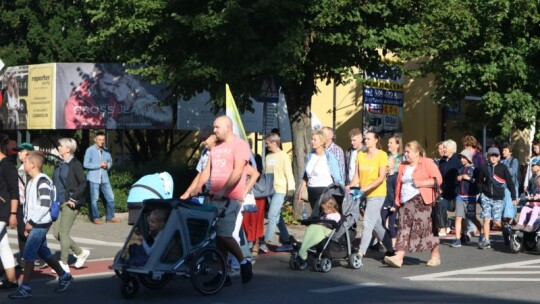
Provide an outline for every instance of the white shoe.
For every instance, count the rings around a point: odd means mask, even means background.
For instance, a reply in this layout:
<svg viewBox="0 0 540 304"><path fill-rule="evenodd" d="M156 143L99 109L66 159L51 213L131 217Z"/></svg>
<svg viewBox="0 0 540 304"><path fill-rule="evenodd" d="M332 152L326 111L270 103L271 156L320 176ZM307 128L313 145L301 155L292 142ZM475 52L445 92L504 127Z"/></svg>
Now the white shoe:
<svg viewBox="0 0 540 304"><path fill-rule="evenodd" d="M69 265L64 264L62 261L59 261L60 266L61 266L66 273L70 273L70 270ZM53 268L50 272L56 274L56 272Z"/></svg>
<svg viewBox="0 0 540 304"><path fill-rule="evenodd" d="M75 255L75 256L77 259L74 265L75 268L78 269L82 268L83 266L90 254L90 251L85 249L83 249L81 253L79 255Z"/></svg>

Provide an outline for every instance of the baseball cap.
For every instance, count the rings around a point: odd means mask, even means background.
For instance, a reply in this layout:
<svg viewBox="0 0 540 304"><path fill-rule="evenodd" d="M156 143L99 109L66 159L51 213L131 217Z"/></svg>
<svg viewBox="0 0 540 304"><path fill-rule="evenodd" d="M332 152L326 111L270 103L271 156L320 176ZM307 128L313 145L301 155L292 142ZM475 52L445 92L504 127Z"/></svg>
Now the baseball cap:
<svg viewBox="0 0 540 304"><path fill-rule="evenodd" d="M531 166L535 166L536 165L540 166L540 157L534 157L531 161Z"/></svg>
<svg viewBox="0 0 540 304"><path fill-rule="evenodd" d="M22 143L16 147L15 147L12 149L16 151L27 150L32 151L34 150L34 146L31 143L25 142L23 143Z"/></svg>
<svg viewBox="0 0 540 304"><path fill-rule="evenodd" d="M500 152L498 148L496 147L490 147L488 150L487 154L488 156L491 155L500 155Z"/></svg>

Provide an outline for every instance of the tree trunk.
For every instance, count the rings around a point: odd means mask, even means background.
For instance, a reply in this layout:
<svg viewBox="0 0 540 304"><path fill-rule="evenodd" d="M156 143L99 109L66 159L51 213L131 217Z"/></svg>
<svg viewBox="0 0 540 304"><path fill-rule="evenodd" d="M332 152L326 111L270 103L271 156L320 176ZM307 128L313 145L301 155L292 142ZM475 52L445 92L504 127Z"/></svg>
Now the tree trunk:
<svg viewBox="0 0 540 304"><path fill-rule="evenodd" d="M286 98L288 113L291 125L293 152L292 167L298 189L305 167L306 154L311 150L311 98L316 89L314 77L312 72L306 71L307 78L299 84L282 84L282 89ZM295 219L299 218L298 210L295 208L294 217Z"/></svg>

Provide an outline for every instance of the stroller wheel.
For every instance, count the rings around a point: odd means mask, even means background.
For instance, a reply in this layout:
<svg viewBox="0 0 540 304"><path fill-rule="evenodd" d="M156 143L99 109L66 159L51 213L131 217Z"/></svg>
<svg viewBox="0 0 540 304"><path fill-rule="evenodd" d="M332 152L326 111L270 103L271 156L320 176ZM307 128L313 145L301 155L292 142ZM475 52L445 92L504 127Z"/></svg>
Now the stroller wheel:
<svg viewBox="0 0 540 304"><path fill-rule="evenodd" d="M320 262L320 270L325 273L329 272L331 270L332 266L332 262L331 260L327 258L322 258Z"/></svg>
<svg viewBox="0 0 540 304"><path fill-rule="evenodd" d="M132 277L129 278L122 282L121 291L122 295L127 299L131 299L135 297L139 290L139 284L136 278Z"/></svg>
<svg viewBox="0 0 540 304"><path fill-rule="evenodd" d="M358 269L362 267L363 263L362 264L362 259L359 254L354 253L349 256L349 265L354 269Z"/></svg>
<svg viewBox="0 0 540 304"><path fill-rule="evenodd" d="M317 258L313 257L310 255L308 255L308 259L306 264L309 264L313 270L314 271L319 272L317 271L321 271L320 266L320 262Z"/></svg>
<svg viewBox="0 0 540 304"><path fill-rule="evenodd" d="M294 270L300 269L299 268L299 266L297 262L297 258L298 254L296 252L292 252L290 258L289 263L289 267Z"/></svg>
<svg viewBox="0 0 540 304"><path fill-rule="evenodd" d="M527 251L532 251L536 250L537 246L536 237L536 233L524 233L523 235L523 239L522 243L523 245L523 249Z"/></svg>
<svg viewBox="0 0 540 304"><path fill-rule="evenodd" d="M204 248L193 256L190 266L190 277L192 284L197 291L204 295L211 295L219 292L224 285L227 275L227 264L224 258L218 250L214 248Z"/></svg>
<svg viewBox="0 0 540 304"><path fill-rule="evenodd" d="M514 233L510 235L510 249L512 253L518 253L522 250L522 246L523 247L521 238Z"/></svg>
<svg viewBox="0 0 540 304"><path fill-rule="evenodd" d="M142 276L139 278L142 285L149 289L153 290L162 288L166 286L169 282L171 278L171 276L167 275L165 275L160 278L162 279L154 279L150 277L144 276Z"/></svg>

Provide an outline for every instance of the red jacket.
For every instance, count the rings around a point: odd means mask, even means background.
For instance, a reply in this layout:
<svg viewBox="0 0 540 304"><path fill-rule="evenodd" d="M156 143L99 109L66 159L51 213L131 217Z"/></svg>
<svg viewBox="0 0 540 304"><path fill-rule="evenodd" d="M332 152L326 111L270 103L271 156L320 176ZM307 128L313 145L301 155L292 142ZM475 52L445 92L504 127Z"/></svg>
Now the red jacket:
<svg viewBox="0 0 540 304"><path fill-rule="evenodd" d="M121 109L119 105L114 97L110 97L108 105L102 105L95 101L92 96L89 83L86 80L78 89L71 94L64 107L64 128L67 129L92 128L104 128L108 118L116 119L120 113Z"/></svg>
<svg viewBox="0 0 540 304"><path fill-rule="evenodd" d="M420 157L417 165L413 173L413 180L415 183L430 180L436 179L439 186L442 182L442 177L438 168L433 160L429 158ZM401 181L406 168L409 164L408 162L404 162L399 165L396 185L395 189L396 205L399 206L401 205L401 188L402 184ZM434 192L433 187L420 187L419 190L423 200L427 204L432 204L434 200L437 195Z"/></svg>

